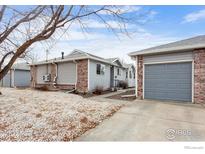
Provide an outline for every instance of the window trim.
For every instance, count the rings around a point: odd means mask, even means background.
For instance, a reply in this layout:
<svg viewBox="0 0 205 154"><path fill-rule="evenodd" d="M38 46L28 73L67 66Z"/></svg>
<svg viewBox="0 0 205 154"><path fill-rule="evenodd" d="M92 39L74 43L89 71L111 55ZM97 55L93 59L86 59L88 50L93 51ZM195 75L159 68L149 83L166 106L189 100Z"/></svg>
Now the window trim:
<svg viewBox="0 0 205 154"><path fill-rule="evenodd" d="M97 63L99 64L96 64L96 73L97 75L101 75L101 64ZM98 68L98 66L99 66L99 67ZM98 69L99 69L99 70L98 71Z"/></svg>
<svg viewBox="0 0 205 154"><path fill-rule="evenodd" d="M120 68L117 68L117 75L120 76L121 76L121 73Z"/></svg>

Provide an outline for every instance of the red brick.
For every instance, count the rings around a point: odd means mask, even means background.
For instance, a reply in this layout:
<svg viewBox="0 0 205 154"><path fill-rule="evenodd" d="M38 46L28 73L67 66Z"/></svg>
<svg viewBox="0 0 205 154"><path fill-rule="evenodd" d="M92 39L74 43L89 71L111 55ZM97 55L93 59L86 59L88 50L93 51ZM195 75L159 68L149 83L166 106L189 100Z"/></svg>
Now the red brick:
<svg viewBox="0 0 205 154"><path fill-rule="evenodd" d="M137 68L138 72L138 75L137 73L138 78L137 79L138 85L137 90L138 96L141 100L143 97L143 56L137 56L138 60L136 61L138 61L137 66L138 70Z"/></svg>
<svg viewBox="0 0 205 154"><path fill-rule="evenodd" d="M192 53L194 53L194 102L197 103L205 103L205 83L204 85L205 81L205 49L198 49L200 50L196 50Z"/></svg>
<svg viewBox="0 0 205 154"><path fill-rule="evenodd" d="M88 61L87 59L85 60L81 60L77 61L77 83L76 87L78 92L85 93L89 92L88 91Z"/></svg>

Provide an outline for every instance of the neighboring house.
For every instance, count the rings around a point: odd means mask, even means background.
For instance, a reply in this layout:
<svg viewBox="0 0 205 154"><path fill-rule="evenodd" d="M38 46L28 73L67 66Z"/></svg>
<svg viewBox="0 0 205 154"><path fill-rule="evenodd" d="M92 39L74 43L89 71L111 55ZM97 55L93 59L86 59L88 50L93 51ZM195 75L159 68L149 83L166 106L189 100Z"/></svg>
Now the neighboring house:
<svg viewBox="0 0 205 154"><path fill-rule="evenodd" d="M10 70L3 79L3 80L0 81L0 86L7 87L29 87L30 85L31 76L30 75L30 68L28 64L24 63L16 63L18 64L14 64Z"/></svg>
<svg viewBox="0 0 205 154"><path fill-rule="evenodd" d="M97 87L101 87L105 90L115 86L115 68L119 68L120 73L124 68L121 64L113 63L108 60L88 53L79 50L75 50L65 57L63 52L61 57L46 61L35 63L31 65L32 87L41 87L45 85L48 85L55 88L64 89L75 89L80 92L85 93L94 91ZM120 76L118 72L117 79L121 80Z"/></svg>
<svg viewBox="0 0 205 154"><path fill-rule="evenodd" d="M184 40L155 47L143 50L130 53L129 55L135 60L137 65L136 76L138 82L136 84L136 94L139 98L144 99L155 99L180 101L200 103L205 103L205 35L200 36Z"/></svg>
<svg viewBox="0 0 205 154"><path fill-rule="evenodd" d="M113 64L114 64L113 69L114 69L113 74L114 85L117 86L119 83L119 81L123 81L127 82L129 88L130 87L134 87L135 85L135 68L133 64L126 64L121 62L119 58L108 58L110 59L105 59L108 61Z"/></svg>
<svg viewBox="0 0 205 154"><path fill-rule="evenodd" d="M135 66L132 64L123 64L123 65L126 69L126 76L125 77L128 84L128 87L135 87L135 79L136 81L135 76L135 71L136 73Z"/></svg>

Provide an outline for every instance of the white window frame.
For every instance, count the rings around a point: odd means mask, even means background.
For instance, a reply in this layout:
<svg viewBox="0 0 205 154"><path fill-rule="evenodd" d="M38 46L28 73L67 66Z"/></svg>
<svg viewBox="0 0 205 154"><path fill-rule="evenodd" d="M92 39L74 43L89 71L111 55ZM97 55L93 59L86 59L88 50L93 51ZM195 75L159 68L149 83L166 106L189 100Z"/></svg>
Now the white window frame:
<svg viewBox="0 0 205 154"><path fill-rule="evenodd" d="M104 75L105 73L106 66L103 64L97 63L96 65L96 75ZM98 72L97 69L98 67L97 66L100 65L100 74L97 73ZM104 68L104 70L101 69Z"/></svg>

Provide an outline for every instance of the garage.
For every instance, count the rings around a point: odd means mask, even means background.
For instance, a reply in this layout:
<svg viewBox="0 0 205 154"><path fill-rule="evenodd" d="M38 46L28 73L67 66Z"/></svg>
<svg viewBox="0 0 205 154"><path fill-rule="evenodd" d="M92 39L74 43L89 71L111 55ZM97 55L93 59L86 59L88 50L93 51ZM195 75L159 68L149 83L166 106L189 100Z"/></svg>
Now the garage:
<svg viewBox="0 0 205 154"><path fill-rule="evenodd" d="M149 64L145 65L144 72L144 98L147 99L151 99L168 100L175 101L192 102L192 62L184 62L182 63L173 63L153 64Z"/></svg>
<svg viewBox="0 0 205 154"><path fill-rule="evenodd" d="M14 64L8 73L4 76L3 80L0 81L0 86L5 87L29 87L30 85L31 76L30 75L30 69L27 63L16 63L18 64Z"/></svg>
<svg viewBox="0 0 205 154"><path fill-rule="evenodd" d="M168 100L180 102L184 103L185 102L200 103L205 104L205 40L205 35L198 36L165 44L129 53L129 55L136 63L136 80L137 78L136 87L136 97L140 99L153 99Z"/></svg>

